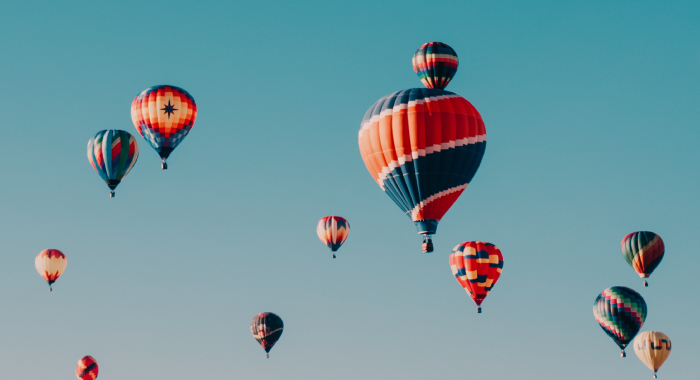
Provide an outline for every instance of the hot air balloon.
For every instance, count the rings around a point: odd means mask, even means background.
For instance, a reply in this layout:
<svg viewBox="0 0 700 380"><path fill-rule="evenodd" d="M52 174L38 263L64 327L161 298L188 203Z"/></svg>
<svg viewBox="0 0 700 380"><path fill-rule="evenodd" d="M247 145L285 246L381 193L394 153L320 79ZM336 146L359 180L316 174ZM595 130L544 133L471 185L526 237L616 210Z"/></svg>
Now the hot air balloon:
<svg viewBox="0 0 700 380"><path fill-rule="evenodd" d="M35 259L35 266L40 275L47 281L51 292L52 290L52 285L63 273L67 265L67 260L65 255L61 251L54 249L45 249L38 254Z"/></svg>
<svg viewBox="0 0 700 380"><path fill-rule="evenodd" d="M435 78L427 76L424 82L429 89L417 88L398 91L383 97L368 109L362 121L358 137L360 152L367 169L381 188L417 226L419 234L424 235L422 252L433 252L431 236L436 233L438 223L471 181L480 165L486 147L486 130L481 116L474 106L461 96L444 90L451 76ZM455 53L448 45L434 43L430 48L430 54L426 53L420 58L414 57L414 68L429 67L439 64L433 57L438 48L442 49L438 55L442 56ZM416 54L421 57L422 47ZM449 49L452 53L442 53ZM456 53L454 63L456 70ZM448 62L441 58L442 63Z"/></svg>
<svg viewBox="0 0 700 380"><path fill-rule="evenodd" d="M467 292L477 305L477 312L481 314L481 304L498 280L501 274L503 266L503 257L501 252L495 245L485 242L469 241L456 246L450 254L449 259L451 269L453 274L459 283Z"/></svg>
<svg viewBox="0 0 700 380"><path fill-rule="evenodd" d="M317 234L321 241L329 247L332 252L336 252L348 237L350 229L349 224L346 219L338 216L327 216L320 219L317 225ZM333 258L336 258L335 253L333 253Z"/></svg>
<svg viewBox="0 0 700 380"><path fill-rule="evenodd" d="M79 380L94 380L98 377L99 368L96 361L93 357L89 356L83 356L78 362L76 369L76 374Z"/></svg>
<svg viewBox="0 0 700 380"><path fill-rule="evenodd" d="M178 87L166 85L161 85L146 89L133 100L131 107L131 116L134 124L139 133L156 151L162 159L161 169L167 169L166 159L187 135L195 122L197 114L197 106L192 96L186 91Z"/></svg>
<svg viewBox="0 0 700 380"><path fill-rule="evenodd" d="M439 42L429 42L421 46L416 52L413 57L413 68L416 73L424 85L428 88L444 89L449 83L456 73L458 66L458 58L456 53L449 45Z"/></svg>
<svg viewBox="0 0 700 380"><path fill-rule="evenodd" d="M647 332L642 332L634 339L634 348L635 352L639 358L650 370L654 371L653 378L657 378L656 372L666 360L670 354L672 346L671 341L667 335L657 331L645 331Z"/></svg>
<svg viewBox="0 0 700 380"><path fill-rule="evenodd" d="M662 260L665 252L664 244L660 236L652 232L645 231L631 232L623 238L621 245L622 253L629 265L638 273L641 278L648 278ZM646 279L643 286L648 286Z"/></svg>
<svg viewBox="0 0 700 380"><path fill-rule="evenodd" d="M632 340L642 327L647 315L647 307L645 302L641 295L630 288L618 286L615 286L604 290L597 298L593 306L593 314L600 326L615 342L622 350L621 357L625 357L625 347Z"/></svg>
<svg viewBox="0 0 700 380"><path fill-rule="evenodd" d="M438 223L452 205L465 189L477 171L483 156L486 144L486 130L480 114L467 100L460 96L440 89L427 89L416 88L392 93L380 99L365 114L359 134L359 144L361 155L367 168L379 186L417 226L418 233L424 235L423 252L432 252L433 248L430 236L436 233Z"/></svg>
<svg viewBox="0 0 700 380"><path fill-rule="evenodd" d="M116 188L122 180L130 171L137 161L139 152L138 145L133 135L125 131L119 130L102 130L88 141L87 154L89 162L107 184L111 190L110 197L114 197Z"/></svg>
<svg viewBox="0 0 700 380"><path fill-rule="evenodd" d="M254 337L263 348L267 354L266 357L269 358L269 352L281 336L284 327L281 318L275 314L268 312L258 314L254 317L251 323L251 331Z"/></svg>

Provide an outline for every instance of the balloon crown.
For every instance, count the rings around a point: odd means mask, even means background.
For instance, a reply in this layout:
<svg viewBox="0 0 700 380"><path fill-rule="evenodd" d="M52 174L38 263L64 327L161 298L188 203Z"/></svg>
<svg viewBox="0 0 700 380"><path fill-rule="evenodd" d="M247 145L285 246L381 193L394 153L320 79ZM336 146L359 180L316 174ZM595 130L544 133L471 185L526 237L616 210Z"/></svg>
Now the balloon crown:
<svg viewBox="0 0 700 380"><path fill-rule="evenodd" d="M457 54L449 45L439 42L429 42L422 45L415 53L412 60L414 70L423 84L428 88L433 88L444 89L449 83L456 73L459 62Z"/></svg>

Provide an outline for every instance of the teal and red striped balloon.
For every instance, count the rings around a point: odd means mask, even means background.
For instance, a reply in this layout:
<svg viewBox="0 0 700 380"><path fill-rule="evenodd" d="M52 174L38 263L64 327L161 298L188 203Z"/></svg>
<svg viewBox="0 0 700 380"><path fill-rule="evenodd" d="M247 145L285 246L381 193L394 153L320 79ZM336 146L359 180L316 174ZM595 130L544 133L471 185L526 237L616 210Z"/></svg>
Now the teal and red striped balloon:
<svg viewBox="0 0 700 380"><path fill-rule="evenodd" d="M644 231L640 231L630 233L624 237L621 243L621 247L622 253L629 265L638 273L641 278L648 278L662 260L665 252L665 247L663 241L660 236L652 232ZM648 286L646 279L643 286Z"/></svg>
<svg viewBox="0 0 700 380"><path fill-rule="evenodd" d="M625 357L625 348L634 338L640 330L647 316L647 306L644 300L640 294L630 288L619 286L614 286L604 290L596 299L593 308L593 313L596 320L605 332L622 350L621 357Z"/></svg>
<svg viewBox="0 0 700 380"><path fill-rule="evenodd" d="M349 224L346 219L339 216L327 216L320 219L317 225L317 234L320 240L329 247L331 251L336 252L348 237L350 229ZM336 258L335 253L333 253L333 258Z"/></svg>
<svg viewBox="0 0 700 380"><path fill-rule="evenodd" d="M138 159L139 151L138 145L133 135L123 130L102 130L88 141L87 152L88 159L93 168L95 169L111 190L110 197L114 197L116 188L133 167Z"/></svg>
<svg viewBox="0 0 700 380"><path fill-rule="evenodd" d="M459 61L456 53L449 45L439 42L429 42L421 46L414 55L412 61L414 70L424 85L428 88L444 89L449 83L456 73Z"/></svg>

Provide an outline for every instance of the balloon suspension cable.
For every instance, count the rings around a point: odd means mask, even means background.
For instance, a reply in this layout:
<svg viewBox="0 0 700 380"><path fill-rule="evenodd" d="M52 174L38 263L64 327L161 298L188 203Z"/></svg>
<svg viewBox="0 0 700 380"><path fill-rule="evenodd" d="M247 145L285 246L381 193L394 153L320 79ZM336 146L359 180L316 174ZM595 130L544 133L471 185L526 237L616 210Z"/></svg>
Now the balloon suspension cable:
<svg viewBox="0 0 700 380"><path fill-rule="evenodd" d="M167 162L166 164L166 159L164 158L161 165L161 168L164 170L168 169Z"/></svg>
<svg viewBox="0 0 700 380"><path fill-rule="evenodd" d="M648 287L648 283L645 279L644 283L644 287Z"/></svg>
<svg viewBox="0 0 700 380"><path fill-rule="evenodd" d="M477 309L477 313L482 313L482 310L480 306L478 306Z"/></svg>
<svg viewBox="0 0 700 380"><path fill-rule="evenodd" d="M110 198L116 197L115 196L115 191L110 191Z"/></svg>
<svg viewBox="0 0 700 380"><path fill-rule="evenodd" d="M430 235L424 235L422 246L422 252L429 253L429 252L433 252L433 244Z"/></svg>

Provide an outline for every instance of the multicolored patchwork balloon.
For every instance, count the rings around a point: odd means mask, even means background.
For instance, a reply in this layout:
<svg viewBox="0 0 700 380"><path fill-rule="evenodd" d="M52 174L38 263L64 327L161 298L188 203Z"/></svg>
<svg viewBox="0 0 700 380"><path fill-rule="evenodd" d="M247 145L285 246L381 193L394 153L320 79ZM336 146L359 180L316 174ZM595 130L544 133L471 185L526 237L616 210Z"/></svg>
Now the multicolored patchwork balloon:
<svg viewBox="0 0 700 380"><path fill-rule="evenodd" d="M593 313L596 320L604 331L608 334L622 350L621 357L626 357L624 349L640 330L647 316L647 306L644 300L640 294L630 288L619 286L615 286L604 290L597 298L593 306Z"/></svg>
<svg viewBox="0 0 700 380"><path fill-rule="evenodd" d="M172 152L188 134L194 124L197 114L197 106L192 96L186 91L178 87L166 85L162 85L149 88L140 93L133 101L131 107L131 116L134 124L139 133L156 151L162 159L162 169L167 169L166 160Z"/></svg>
<svg viewBox="0 0 700 380"><path fill-rule="evenodd" d="M359 133L359 146L361 155L368 170L379 186L416 224L419 233L424 235L423 252L432 252L431 235L436 233L438 223L471 181L477 170L484 154L486 143L486 132L483 120L474 106L461 96L439 89L416 88L392 93L378 100L364 115Z"/></svg>
<svg viewBox="0 0 700 380"><path fill-rule="evenodd" d="M275 314L268 312L258 314L254 317L251 323L251 331L254 337L263 348L267 354L266 357L269 358L269 352L281 336L284 326L280 317Z"/></svg>
<svg viewBox="0 0 700 380"><path fill-rule="evenodd" d="M51 292L52 290L52 285L62 274L64 272L67 265L67 258L61 251L54 249L45 249L38 254L35 259L35 268L48 284Z"/></svg>
<svg viewBox="0 0 700 380"><path fill-rule="evenodd" d="M459 283L467 292L477 305L477 312L481 313L481 304L490 291L497 282L501 274L503 266L503 257L501 251L494 245L490 243L479 241L470 241L457 245L451 252L449 258L450 266L453 274Z"/></svg>
<svg viewBox="0 0 700 380"><path fill-rule="evenodd" d="M456 73L459 62L456 52L449 45L439 42L429 42L421 46L414 55L412 61L414 70L424 85L428 88L444 89L449 83Z"/></svg>
<svg viewBox="0 0 700 380"><path fill-rule="evenodd" d="M660 236L652 232L644 231L639 231L630 233L624 237L621 243L622 253L629 265L638 273L641 278L648 278L660 263L663 258L665 251L664 243ZM646 279L643 286L648 286Z"/></svg>
<svg viewBox="0 0 700 380"><path fill-rule="evenodd" d="M648 368L654 372L653 378L657 378L656 373L666 360L670 354L672 347L670 338L666 335L657 331L647 331L645 332L641 332L635 339L633 344L635 352L639 358Z"/></svg>
<svg viewBox="0 0 700 380"><path fill-rule="evenodd" d="M138 145L133 135L123 130L102 130L88 141L87 150L88 159L93 168L95 169L111 190L110 197L114 197L116 188L123 178L128 174L135 164L138 158L139 150Z"/></svg>
<svg viewBox="0 0 700 380"><path fill-rule="evenodd" d="M317 225L317 234L320 240L329 247L335 253L348 237L350 229L349 224L346 219L338 216L327 216L320 219ZM333 253L333 259L337 256Z"/></svg>
<svg viewBox="0 0 700 380"><path fill-rule="evenodd" d="M93 357L89 356L83 356L78 362L76 369L76 374L79 380L94 380L98 377L99 368L96 361Z"/></svg>

